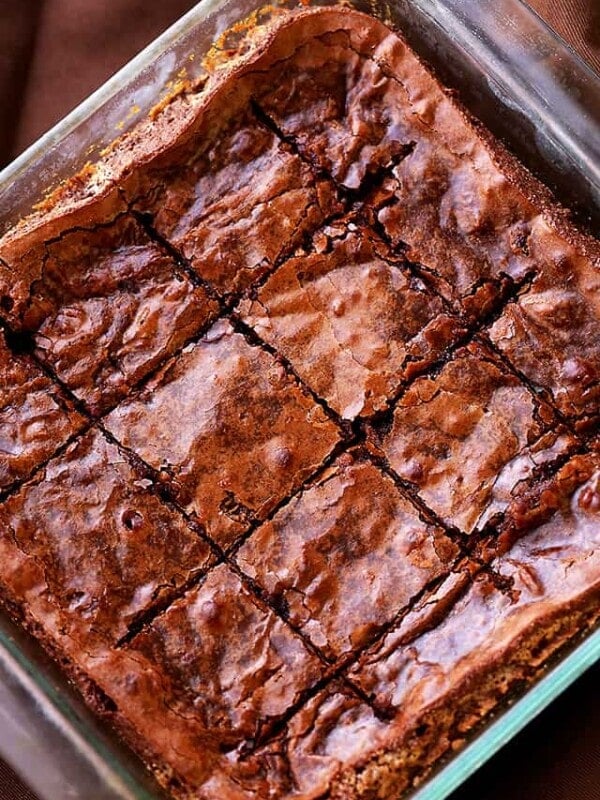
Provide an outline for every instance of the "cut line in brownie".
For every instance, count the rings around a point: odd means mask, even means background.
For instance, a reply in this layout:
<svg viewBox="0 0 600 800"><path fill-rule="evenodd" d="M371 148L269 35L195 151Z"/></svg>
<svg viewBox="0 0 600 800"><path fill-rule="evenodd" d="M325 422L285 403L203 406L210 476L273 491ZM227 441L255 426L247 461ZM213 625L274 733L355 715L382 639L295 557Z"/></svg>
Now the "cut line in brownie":
<svg viewBox="0 0 600 800"><path fill-rule="evenodd" d="M327 218L341 208L334 186L329 180L316 177L310 168L253 115L247 94L242 88L225 87L186 142L185 149L179 148L174 159L164 159L125 184L125 193L135 209L150 216L153 228L182 254L201 278L208 282L222 295L240 292L258 280Z"/></svg>
<svg viewBox="0 0 600 800"><path fill-rule="evenodd" d="M256 98L262 110L286 136L292 139L307 159L331 175L342 186L355 191L368 183L371 175L387 170L394 187L378 217L393 245L407 250L409 257L430 271L449 300L466 300L464 307L476 313L509 281L522 279L537 266L528 253L529 227L540 212L516 183L503 171L498 161L502 148L486 139L452 96L445 92L412 52L400 39L378 24L360 26L345 25L343 18L333 31L307 29L281 49L277 66L281 79L275 83L270 73L257 77Z"/></svg>
<svg viewBox="0 0 600 800"><path fill-rule="evenodd" d="M515 302L509 304L489 332L491 339L513 364L533 385L549 392L560 411L571 420L600 416L600 257L595 260L585 256L546 225L539 224L531 237L531 252L545 259L545 267L532 284Z"/></svg>
<svg viewBox="0 0 600 800"><path fill-rule="evenodd" d="M329 791L346 764L360 761L365 751L386 740L388 725L376 716L371 708L352 693L342 681L334 681L310 699L271 742L248 756L231 763L229 774L224 773L215 787L215 796L224 797L236 796L235 791L244 792L239 795L244 800L261 800L267 797L275 797L287 800L293 798L311 800L323 797L339 797Z"/></svg>
<svg viewBox="0 0 600 800"><path fill-rule="evenodd" d="M458 554L458 548L438 526L423 520L409 499L403 496L390 478L384 475L357 450L340 456L329 469L253 533L236 555L238 566L267 592L270 601L330 659L334 660L363 646L431 582L450 569Z"/></svg>
<svg viewBox="0 0 600 800"><path fill-rule="evenodd" d="M59 387L54 384L29 355L13 352L7 345L4 333L0 328L0 494L28 476L85 426L86 421L74 408Z"/></svg>
<svg viewBox="0 0 600 800"><path fill-rule="evenodd" d="M122 215L112 222L88 229L80 228L64 232L55 240L41 243L30 251L27 263L20 263L21 273L29 275L28 297L20 314L14 306L11 320L16 327L31 332L36 354L94 414L99 414L125 396L135 384L202 329L217 312L217 304L209 299L204 289L193 285L163 250L150 240L137 221L128 215Z"/></svg>
<svg viewBox="0 0 600 800"><path fill-rule="evenodd" d="M195 515L218 544L226 548L255 521L261 519L315 471L341 438L341 432L325 413L270 354L250 344L225 321L220 321L197 343L188 347L178 358L163 368L137 396L123 403L106 418L107 428L125 445L158 471L163 471L182 505Z"/></svg>
<svg viewBox="0 0 600 800"><path fill-rule="evenodd" d="M319 659L308 651L302 640L269 609L262 607L234 573L224 564L215 568L199 586L192 589L143 629L126 647L130 653L139 653L170 680L180 701L201 713L207 730L218 739L221 750L225 752L251 744L265 734L264 730L298 703L323 676L324 669Z"/></svg>
<svg viewBox="0 0 600 800"><path fill-rule="evenodd" d="M394 258L381 240L367 228L348 219L325 228L314 239L316 252L289 258L252 296L241 303L237 313L262 338L288 359L297 374L335 411L346 419L370 415L385 408L405 380L434 362L466 331L460 322L447 314L443 302L409 271L401 258Z"/></svg>
<svg viewBox="0 0 600 800"><path fill-rule="evenodd" d="M383 454L396 474L413 485L424 503L447 524L470 534L492 522L502 515L520 484L529 480L545 465L568 453L577 446L574 438L556 419L550 407L521 383L483 343L475 341L457 350L437 374L417 378L398 401L389 428L369 430L369 441L375 452Z"/></svg>
<svg viewBox="0 0 600 800"><path fill-rule="evenodd" d="M548 523L552 522L551 528L559 533L561 523L569 531L571 525L577 536L575 544L579 547L585 545L585 536L595 536L594 526L600 517L600 441L597 437L589 442L589 447L582 448L570 458L558 463L545 475L531 484L525 483L517 488L506 511L505 518L492 536L482 538L477 547L477 556L490 564L502 556L522 537L537 534L538 529L545 530Z"/></svg>
<svg viewBox="0 0 600 800"><path fill-rule="evenodd" d="M92 430L70 445L64 453L50 462L0 506L0 549L3 568L2 592L16 603L35 604L38 600L43 611L33 616L47 635L66 634L84 646L87 637L100 635L108 642L117 642L140 616L208 568L215 560L207 543L188 527L181 516L167 507L156 497L146 476L135 469L124 454L98 431Z"/></svg>
<svg viewBox="0 0 600 800"><path fill-rule="evenodd" d="M390 721L389 743L369 760L362 760L360 775L363 789L382 780L391 787L394 781L401 791L409 788L415 778L420 782L430 765L444 754L462 747L469 733L493 712L506 706L515 690L537 678L552 655L597 622L600 615L600 561L598 516L600 507L599 461L579 456L564 467L554 488L560 496L559 508L543 525L525 534L506 552L491 563L510 588L500 592L489 575L483 572L454 599L454 604L448 615L428 617L421 608L406 616L399 627L363 657L350 672L351 679L370 696Z"/></svg>

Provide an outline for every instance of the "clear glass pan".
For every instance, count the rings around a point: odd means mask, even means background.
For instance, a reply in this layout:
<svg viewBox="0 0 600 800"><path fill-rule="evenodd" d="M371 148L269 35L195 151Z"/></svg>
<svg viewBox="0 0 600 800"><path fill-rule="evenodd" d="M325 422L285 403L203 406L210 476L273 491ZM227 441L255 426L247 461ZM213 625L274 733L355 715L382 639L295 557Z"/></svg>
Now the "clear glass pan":
<svg viewBox="0 0 600 800"><path fill-rule="evenodd" d="M464 102L567 204L575 208L581 221L592 227L600 222L600 80L544 23L519 0L352 0L353 5L395 25L434 67L447 84L457 89ZM41 650L21 630L0 613L0 754L19 772L43 800L148 800L162 796L133 755L103 728ZM0 174L0 233L20 218L51 188L74 172L155 105L184 65L189 76L200 75L202 57L215 39L237 21L264 5L264 0L204 0ZM599 630L582 641L520 699L492 722L460 753L438 770L415 794L415 800L442 800L600 657Z"/></svg>

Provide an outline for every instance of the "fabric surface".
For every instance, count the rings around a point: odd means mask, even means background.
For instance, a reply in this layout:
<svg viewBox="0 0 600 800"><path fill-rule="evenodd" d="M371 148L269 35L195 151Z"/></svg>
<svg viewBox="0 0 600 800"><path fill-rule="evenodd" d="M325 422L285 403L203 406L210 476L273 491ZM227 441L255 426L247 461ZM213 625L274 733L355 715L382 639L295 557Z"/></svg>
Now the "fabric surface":
<svg viewBox="0 0 600 800"><path fill-rule="evenodd" d="M600 73L600 2L596 0L528 0L528 4L543 18L592 66Z"/></svg>
<svg viewBox="0 0 600 800"><path fill-rule="evenodd" d="M154 37L195 3L190 0L33 0L0 0L0 165L9 161L64 115ZM534 800L600 800L600 665L591 670L455 794L451 800L505 800L511 798ZM530 5L600 72L600 0L530 0ZM36 800L6 765L0 761L0 800Z"/></svg>

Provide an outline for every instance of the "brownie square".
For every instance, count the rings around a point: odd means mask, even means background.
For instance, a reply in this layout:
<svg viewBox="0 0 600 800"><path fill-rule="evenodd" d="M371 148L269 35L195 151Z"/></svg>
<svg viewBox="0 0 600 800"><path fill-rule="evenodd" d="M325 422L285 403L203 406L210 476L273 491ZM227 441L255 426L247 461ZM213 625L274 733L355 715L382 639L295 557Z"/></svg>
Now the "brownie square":
<svg viewBox="0 0 600 800"><path fill-rule="evenodd" d="M256 519L262 518L315 470L340 438L339 430L323 411L270 354L250 344L225 321L216 323L206 336L161 370L137 397L127 400L107 417L107 426L119 440L157 470L163 470L179 499L190 512L194 512L209 534L222 546L228 546Z"/></svg>
<svg viewBox="0 0 600 800"><path fill-rule="evenodd" d="M302 239L305 233L314 229L338 206L333 187L328 181L315 177L308 166L267 128L260 124L244 104L230 96L220 99L186 146L186 154L149 171L130 193L136 209L151 215L155 229L183 254L201 278L209 282L222 294L242 291L273 267L281 255L292 250ZM224 113L219 119L217 108ZM239 112L232 117L232 108Z"/></svg>
<svg viewBox="0 0 600 800"><path fill-rule="evenodd" d="M156 672L166 677L183 706L201 715L207 732L217 740L223 753L255 740L264 734L265 728L281 717L300 700L322 675L323 669L318 659L308 651L302 641L273 612L262 607L226 565L215 567L200 586L190 590L138 634L127 647L131 655L141 654Z"/></svg>
<svg viewBox="0 0 600 800"><path fill-rule="evenodd" d="M12 352L7 346L4 335L0 329L0 492L30 474L83 426L84 420L74 409L71 403L29 356Z"/></svg>
<svg viewBox="0 0 600 800"><path fill-rule="evenodd" d="M391 200L378 212L378 219L391 243L431 275L439 291L449 300L459 304L463 310L476 319L498 306L507 291L520 284L540 266L531 256L528 245L534 211L507 178L498 170L489 153L479 144L473 159L466 159L439 144L439 139L426 137L418 141L412 153L392 170L396 183Z"/></svg>
<svg viewBox="0 0 600 800"><path fill-rule="evenodd" d="M116 642L143 613L206 568L213 560L209 546L186 525L181 517L158 500L152 492L149 481L131 465L121 451L96 431L91 431L70 446L0 507L0 557L3 564L3 583L10 596L35 604L43 599L52 610L36 622L45 624L47 634L65 634L81 640L98 633L107 641Z"/></svg>
<svg viewBox="0 0 600 800"><path fill-rule="evenodd" d="M373 51L376 37L373 30L366 30L364 39L355 31L348 30L341 19L339 29L324 31L305 29L277 65L278 81L273 81L272 73L257 77L256 96L261 108L278 126L286 136L292 138L304 156L348 189L358 190L369 174L392 164L394 158L403 154L411 139L412 127L410 118L403 115L406 105L403 89L383 74L375 62L368 57Z"/></svg>
<svg viewBox="0 0 600 800"><path fill-rule="evenodd" d="M347 222L326 229L315 238L317 251L291 258L275 272L253 298L242 302L239 311L245 322L289 360L299 376L341 416L348 419L369 415L384 408L403 380L430 365L463 332L460 323L445 313L443 303L407 270L402 259L393 258L382 242L366 228Z"/></svg>
<svg viewBox="0 0 600 800"><path fill-rule="evenodd" d="M492 578L486 573L480 572L470 579L467 572L457 572L450 575L403 617L399 624L370 649L366 651L348 673L352 681L365 692L379 710L390 718L401 716L406 723L414 725L419 716L431 701L449 691L451 683L465 677L461 662L469 656L485 657L485 645L493 647L495 642L489 638L495 623L503 620L503 614L511 605L510 597L497 589Z"/></svg>
<svg viewBox="0 0 600 800"><path fill-rule="evenodd" d="M383 453L396 473L416 487L421 498L447 525L454 526L469 534L491 521L505 510L516 487L531 476L541 465L556 458L574 445L573 440L556 421L550 408L523 384L483 344L473 343L459 350L437 375L418 378L397 403L389 430L371 432L370 440L375 449Z"/></svg>
<svg viewBox="0 0 600 800"><path fill-rule="evenodd" d="M240 568L265 589L275 605L283 609L293 625L302 630L327 657L333 659L363 646L428 584L449 569L459 550L441 529L421 519L415 507L396 487L392 481L358 453L348 453L339 458L324 474L253 534L236 556Z"/></svg>
<svg viewBox="0 0 600 800"><path fill-rule="evenodd" d="M509 304L502 315L491 328L490 337L520 371L536 386L549 392L562 413L573 420L598 416L600 409L600 280L597 264L542 222L539 222L530 241L531 252L540 260L545 258L545 265L530 287L516 302Z"/></svg>

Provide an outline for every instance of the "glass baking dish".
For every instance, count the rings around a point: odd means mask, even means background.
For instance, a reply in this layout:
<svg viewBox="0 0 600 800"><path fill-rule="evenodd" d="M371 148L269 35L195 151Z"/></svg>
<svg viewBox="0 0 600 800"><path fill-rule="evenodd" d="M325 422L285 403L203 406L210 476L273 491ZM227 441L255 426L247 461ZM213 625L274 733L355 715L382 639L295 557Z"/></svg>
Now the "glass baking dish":
<svg viewBox="0 0 600 800"><path fill-rule="evenodd" d="M351 0L351 4L380 18L400 30L447 84L457 90L465 104L574 210L583 226L595 226L600 220L600 79L520 0ZM0 755L20 773L42 800L152 800L163 796L136 758L93 715L39 646L0 611ZM203 0L81 105L0 173L0 233L20 218L53 187L98 155L104 146L133 125L183 76L194 79L202 75L202 62L212 43L235 23L264 6L264 0ZM440 767L414 794L414 800L443 800L600 657L600 629L570 649L528 692L486 725L461 752ZM293 10L296 0L290 0L284 5Z"/></svg>

